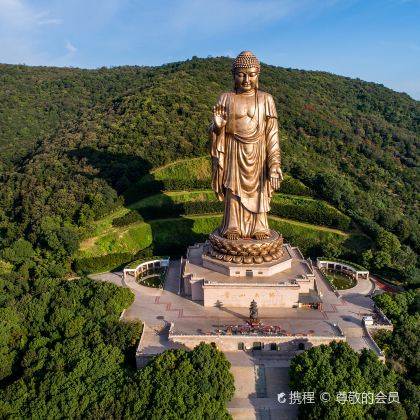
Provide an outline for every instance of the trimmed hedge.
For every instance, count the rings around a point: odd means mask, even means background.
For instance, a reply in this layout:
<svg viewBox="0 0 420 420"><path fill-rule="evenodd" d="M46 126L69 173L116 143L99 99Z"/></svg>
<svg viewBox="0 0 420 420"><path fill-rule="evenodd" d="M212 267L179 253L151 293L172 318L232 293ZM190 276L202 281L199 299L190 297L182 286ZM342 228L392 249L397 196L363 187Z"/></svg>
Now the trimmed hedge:
<svg viewBox="0 0 420 420"><path fill-rule="evenodd" d="M286 174L282 183L281 182L280 192L284 194L288 194L302 196L314 196L314 192L300 181Z"/></svg>
<svg viewBox="0 0 420 420"><path fill-rule="evenodd" d="M199 201L193 202L187 202L182 204L182 209L183 207L184 214L197 214L216 213L220 213L224 211L224 202L218 201L205 201L207 202Z"/></svg>
<svg viewBox="0 0 420 420"><path fill-rule="evenodd" d="M211 185L210 179L206 180L170 179L165 180L153 180L141 181L129 188L124 194L126 203L133 203L148 196L156 194L162 191L189 191L198 189L200 190L205 189L209 189Z"/></svg>
<svg viewBox="0 0 420 420"><path fill-rule="evenodd" d="M112 220L112 226L117 227L125 226L134 223L138 222L143 221L143 219L140 214L136 211L130 211L129 213L125 214L125 215Z"/></svg>
<svg viewBox="0 0 420 420"><path fill-rule="evenodd" d="M129 253L115 253L102 256L98 256L94 257L77 259L73 262L73 268L76 273L81 274L89 274L97 272L106 271L111 271L118 268L123 265L127 263L133 259L133 255Z"/></svg>
<svg viewBox="0 0 420 420"><path fill-rule="evenodd" d="M131 187L124 193L126 203L132 203L148 196L156 194L162 191L188 191L210 189L211 187L211 178L201 179L168 179L156 180L149 174ZM314 192L300 181L286 174L280 189L280 193L302 196L314 196Z"/></svg>
<svg viewBox="0 0 420 420"><path fill-rule="evenodd" d="M279 198L272 201L270 214L279 217L335 228L346 231L350 228L351 219L323 202L300 199L295 197L289 198ZM216 201L190 201L182 203L173 203L156 206L144 207L137 210L133 210L121 217L117 218L112 221L112 225L116 227L123 226L142 221L154 220L164 218L172 218L182 215L205 214L211 214L222 213L224 209L224 202Z"/></svg>
<svg viewBox="0 0 420 420"><path fill-rule="evenodd" d="M167 191L189 190L200 189L209 189L211 186L211 180L209 179L199 180L201 179L190 179L192 180L184 179L169 179L165 180L159 181L163 186L163 189Z"/></svg>
<svg viewBox="0 0 420 420"><path fill-rule="evenodd" d="M119 227L129 225L141 221L155 220L176 217L182 215L205 214L215 214L223 212L224 207L224 203L218 201L210 202L198 201L196 202L189 202L167 205L163 205L159 207L155 206L145 207L138 210L133 210L121 217L117 218L112 221L112 225L115 227Z"/></svg>
<svg viewBox="0 0 420 420"><path fill-rule="evenodd" d="M202 180L196 179L189 180L187 179L170 179L158 181L154 181L155 188L159 187L164 190L169 191L189 190L200 189L209 189L211 185L211 178ZM293 178L287 175L281 185L281 193L304 196L313 196L311 189L306 186L298 180ZM147 189L151 189L150 185Z"/></svg>
<svg viewBox="0 0 420 420"><path fill-rule="evenodd" d="M326 226L346 231L350 228L351 223L351 219L325 203L320 201L298 200L300 199L286 200L277 201L273 200L271 204L271 210L270 214L284 218L296 220L313 224Z"/></svg>

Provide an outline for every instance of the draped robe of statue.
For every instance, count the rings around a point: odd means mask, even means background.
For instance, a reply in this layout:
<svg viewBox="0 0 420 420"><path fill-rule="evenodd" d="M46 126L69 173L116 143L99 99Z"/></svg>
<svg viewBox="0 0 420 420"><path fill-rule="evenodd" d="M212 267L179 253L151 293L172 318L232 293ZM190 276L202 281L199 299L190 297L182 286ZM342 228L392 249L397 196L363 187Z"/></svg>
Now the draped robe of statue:
<svg viewBox="0 0 420 420"><path fill-rule="evenodd" d="M211 147L212 165L212 187L221 201L225 200L224 218L220 233L224 236L231 233L239 234L240 238L252 238L257 233L270 235L270 231L268 226L267 213L270 209L270 201L273 191L269 181L269 168L274 167L280 167L280 151L278 137L278 127L276 110L273 98L270 94L258 90L253 94L254 104L243 117L238 111L239 103L243 102L243 95L232 92L223 93L219 98L217 104L224 105L227 116L227 124L218 133L212 123L209 130Z"/></svg>

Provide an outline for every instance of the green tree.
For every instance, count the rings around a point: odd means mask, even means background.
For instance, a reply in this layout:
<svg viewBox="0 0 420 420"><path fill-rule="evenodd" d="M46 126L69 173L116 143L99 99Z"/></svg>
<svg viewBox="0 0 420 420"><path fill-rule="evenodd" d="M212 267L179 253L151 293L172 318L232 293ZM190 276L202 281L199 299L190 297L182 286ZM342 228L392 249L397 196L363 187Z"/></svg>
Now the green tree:
<svg viewBox="0 0 420 420"><path fill-rule="evenodd" d="M381 230L376 240L377 245L380 250L389 254L392 255L400 249L401 245L397 237L393 234L384 230Z"/></svg>
<svg viewBox="0 0 420 420"><path fill-rule="evenodd" d="M395 370L399 374L398 383L398 389L402 406L406 413L407 418L417 418L419 414L419 405L420 393L419 389L420 381L420 341L418 333L418 327L420 323L420 290L418 289L398 294L385 293L374 297L376 303L392 321L394 326L392 333L388 332L378 335L378 341L387 354L387 364Z"/></svg>
<svg viewBox="0 0 420 420"><path fill-rule="evenodd" d="M19 264L23 262L28 259L32 258L34 255L34 251L33 247L31 243L24 239L19 239L10 246L10 247L3 250L2 254L5 259L13 263Z"/></svg>
<svg viewBox="0 0 420 420"><path fill-rule="evenodd" d="M289 372L291 390L305 392L314 392L316 404L303 404L299 406L299 418L312 419L332 419L375 418L375 411L372 406L365 404L351 404L348 400L341 403L335 399L339 393L358 392L381 392L385 393L396 390L396 374L379 361L376 355L370 350L364 349L359 355L345 342L333 342L328 345L322 345L318 347L314 347L304 353L294 356L291 363ZM327 392L332 398L330 402L326 403L320 401L319 397L322 392Z"/></svg>
<svg viewBox="0 0 420 420"><path fill-rule="evenodd" d="M368 249L362 253L362 265L367 268L369 268L371 267L371 263L374 257L374 255L371 249Z"/></svg>
<svg viewBox="0 0 420 420"><path fill-rule="evenodd" d="M416 268L417 260L417 256L412 250L409 246L403 245L393 254L393 260L392 264L395 269L401 271L411 272Z"/></svg>
<svg viewBox="0 0 420 420"><path fill-rule="evenodd" d="M389 317L394 320L398 320L402 314L407 311L407 307L406 303L400 300L400 302L396 302L396 299L389 293L384 293L378 295L374 297L375 302L383 311Z"/></svg>
<svg viewBox="0 0 420 420"><path fill-rule="evenodd" d="M2 259L0 259L0 274L4 274L9 273L13 270L14 266L13 264L9 262Z"/></svg>
<svg viewBox="0 0 420 420"><path fill-rule="evenodd" d="M392 264L392 256L386 251L376 251L374 255L373 261L373 265L376 269L380 270L385 267L390 267Z"/></svg>
<svg viewBox="0 0 420 420"><path fill-rule="evenodd" d="M139 373L139 383L144 384L140 398L142 410L139 416L157 420L161 418L168 419L174 417L184 419L227 419L231 418L226 409L226 403L233 397L234 389L233 377L229 370L230 364L222 353L212 346L202 343L191 352L181 350L167 351L156 357L143 369Z"/></svg>
<svg viewBox="0 0 420 420"><path fill-rule="evenodd" d="M331 241L322 244L322 252L325 257L334 258L335 258L339 257L342 253L342 248L339 243Z"/></svg>

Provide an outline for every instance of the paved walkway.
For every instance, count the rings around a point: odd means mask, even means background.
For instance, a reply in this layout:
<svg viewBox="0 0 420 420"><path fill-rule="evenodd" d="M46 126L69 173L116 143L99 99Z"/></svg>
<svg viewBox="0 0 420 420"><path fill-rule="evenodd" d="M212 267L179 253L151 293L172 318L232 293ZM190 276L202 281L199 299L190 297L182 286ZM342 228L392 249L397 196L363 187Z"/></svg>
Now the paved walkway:
<svg viewBox="0 0 420 420"><path fill-rule="evenodd" d="M228 408L234 420L244 420L267 419L276 420L297 418L297 406L288 404L288 402L282 404L278 402L278 395L283 393L287 396L290 390L288 385L289 381L288 370L290 363L290 359L269 358L261 357L256 351L254 354L242 352L225 352L226 356L232 365L231 371L235 378L235 391L234 398L228 403Z"/></svg>
<svg viewBox="0 0 420 420"><path fill-rule="evenodd" d="M103 273L90 276L95 279L114 283L131 289L135 295L135 301L124 313L124 319L139 319L151 326L163 326L173 322L177 333L194 334L198 332L208 332L213 331L220 326L244 324L248 316L248 308L220 308L214 307L208 308L178 295L180 272L180 261L171 261L168 271L165 289L155 289L140 285L129 275L124 282L121 273ZM331 288L328 282L319 270L315 267L318 289L322 293L323 307L322 311L307 309L269 308L260 308L259 312L262 322L269 325L279 325L288 332L292 334L300 333L305 334L310 333L316 335L330 335L337 332L333 325L337 323L347 336L354 339L348 342L356 350L366 347L374 350L374 346L366 336L362 327L362 317L373 313L373 300L366 296L371 294L375 287L373 283L367 280L361 280L354 288L340 291L338 296Z"/></svg>
<svg viewBox="0 0 420 420"><path fill-rule="evenodd" d="M193 334L199 331L212 331L219 326L243 324L248 316L248 308L206 308L199 304L179 296L180 261L171 261L168 271L164 289L156 289L139 285L132 276L122 280L122 273L104 273L89 276L99 281L107 281L131 289L135 295L135 301L124 313L124 319L141 319L146 325L144 343L152 352L160 352L170 347L162 337L169 324L174 321L176 331ZM336 294L319 270L315 268L318 288L322 294L323 306L322 311L308 309L260 308L259 312L262 323L281 326L287 331L293 333L307 333L311 330L314 335L330 335L336 333L337 329L333 324L338 324L344 332L351 347L358 351L366 347L375 350L373 344L364 332L361 321L363 316L372 313L373 301L367 296L373 292L375 285L370 281L362 280L353 288ZM234 419L240 420L257 419L297 419L297 407L288 403L280 404L277 399L277 395L283 393L288 394L288 368L291 360L241 352L225 353L232 364L232 372L235 378L236 393L229 405L229 409Z"/></svg>
<svg viewBox="0 0 420 420"><path fill-rule="evenodd" d="M165 286L165 290L171 293L178 294L180 289L180 283L181 271L180 273L181 267L180 260L173 260L175 261L171 261L168 270L166 277Z"/></svg>
<svg viewBox="0 0 420 420"><path fill-rule="evenodd" d="M335 324L338 324L346 336L349 344L354 350L359 351L364 348L369 348L376 352L377 350L370 338L366 334L362 326L362 317L368 315L373 315L373 300L366 295L373 293L375 286L370 280L360 280L355 287L347 290L342 290L335 294L329 283L318 269L315 267L318 288L322 294L323 308L322 312L325 318Z"/></svg>
<svg viewBox="0 0 420 420"><path fill-rule="evenodd" d="M405 289L401 286L397 286L389 283L384 280L380 279L371 273L370 276L371 280L375 283L376 289L384 292L399 293L403 292Z"/></svg>
<svg viewBox="0 0 420 420"><path fill-rule="evenodd" d="M245 308L205 307L200 304L184 298L173 292L178 290L177 281L179 277L179 261L173 261L170 265L164 290L151 288L140 285L129 275L124 282L121 277L123 273L105 273L89 276L93 279L107 281L130 288L135 295L135 301L124 313L124 319L139 319L151 326L173 322L177 333L195 334L199 332L213 332L221 326L244 324L249 315L249 310ZM269 325L280 325L282 329L292 334L334 335L338 332L320 311L308 309L274 308L259 308L259 316L263 323Z"/></svg>

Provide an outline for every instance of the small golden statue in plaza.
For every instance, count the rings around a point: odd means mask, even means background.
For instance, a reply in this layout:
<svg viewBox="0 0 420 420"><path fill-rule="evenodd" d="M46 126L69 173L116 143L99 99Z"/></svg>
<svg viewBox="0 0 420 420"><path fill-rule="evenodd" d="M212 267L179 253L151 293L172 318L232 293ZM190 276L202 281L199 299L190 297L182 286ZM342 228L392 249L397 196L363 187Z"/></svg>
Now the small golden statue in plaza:
<svg viewBox="0 0 420 420"><path fill-rule="evenodd" d="M233 63L232 71L234 80L234 91L222 93L213 109L213 120L209 130L212 161L212 187L220 201L226 201L222 226L210 235L214 257L230 262L243 263L255 263L268 262L281 256L282 237L269 229L267 217L273 192L279 188L283 178L280 166L281 159L278 136L277 114L274 101L271 95L258 89L258 80L260 72L260 64L253 52L245 51L240 53Z"/></svg>
<svg viewBox="0 0 420 420"><path fill-rule="evenodd" d="M251 325L255 324L259 322L258 315L258 309L257 302L253 299L250 305L249 310L250 313L249 320L248 320Z"/></svg>

